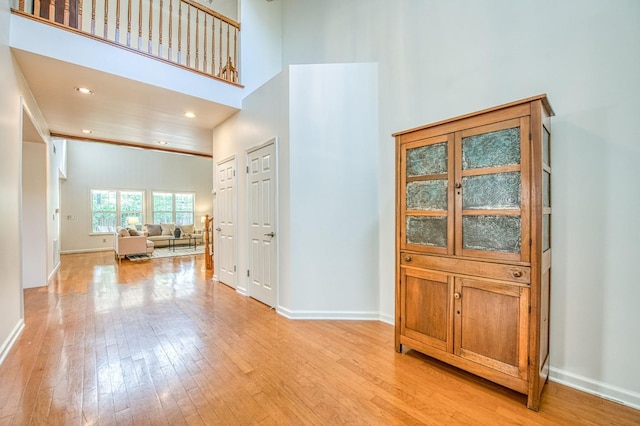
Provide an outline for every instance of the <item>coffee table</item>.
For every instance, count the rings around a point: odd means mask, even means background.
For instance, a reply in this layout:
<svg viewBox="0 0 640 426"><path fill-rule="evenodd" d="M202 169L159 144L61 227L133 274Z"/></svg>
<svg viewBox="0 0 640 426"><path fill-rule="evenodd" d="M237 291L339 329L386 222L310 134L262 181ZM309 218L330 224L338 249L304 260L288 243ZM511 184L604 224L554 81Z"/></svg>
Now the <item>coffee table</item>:
<svg viewBox="0 0 640 426"><path fill-rule="evenodd" d="M193 241L193 247L194 251L196 249L197 241L196 236L186 235L178 238L174 237L171 237L167 239L168 243L168 247L171 251L172 248L175 253L176 245L176 241L187 241L187 246L190 250L191 249L191 245Z"/></svg>

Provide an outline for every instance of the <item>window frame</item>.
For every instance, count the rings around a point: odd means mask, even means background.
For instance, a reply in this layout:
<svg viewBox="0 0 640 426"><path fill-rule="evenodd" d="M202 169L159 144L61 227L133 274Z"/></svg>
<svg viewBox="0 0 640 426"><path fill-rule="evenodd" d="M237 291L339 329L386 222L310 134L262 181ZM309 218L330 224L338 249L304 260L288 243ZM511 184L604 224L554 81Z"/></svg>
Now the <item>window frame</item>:
<svg viewBox="0 0 640 426"><path fill-rule="evenodd" d="M192 191L176 191L174 192L170 191L156 190L150 192L150 199L149 203L150 207L150 217L152 221L148 223L158 224L163 223L172 223L177 226L191 224L195 226L196 214L196 192ZM171 210L155 210L155 198L156 194L171 195ZM178 210L178 202L176 201L179 196L187 196L191 197L191 210ZM177 219L180 214L184 214L187 213L191 213L191 222L178 223ZM171 221L167 222L163 221L156 222L156 212L164 215L169 214L171 215Z"/></svg>
<svg viewBox="0 0 640 426"><path fill-rule="evenodd" d="M146 196L146 191L138 189L119 189L91 188L89 191L89 217L90 215L89 224L90 228L89 235L101 235L112 234L116 231L118 227L128 227L128 224L122 224L123 214L127 216L138 216L140 219L137 229L141 229L144 221L146 208L145 202ZM108 194L115 193L115 210L94 210L94 193L103 192ZM115 215L113 229L101 231L94 228L94 219L96 212L101 212ZM122 210L122 197L123 193L139 193L141 201L141 210ZM105 226L111 227L110 224Z"/></svg>

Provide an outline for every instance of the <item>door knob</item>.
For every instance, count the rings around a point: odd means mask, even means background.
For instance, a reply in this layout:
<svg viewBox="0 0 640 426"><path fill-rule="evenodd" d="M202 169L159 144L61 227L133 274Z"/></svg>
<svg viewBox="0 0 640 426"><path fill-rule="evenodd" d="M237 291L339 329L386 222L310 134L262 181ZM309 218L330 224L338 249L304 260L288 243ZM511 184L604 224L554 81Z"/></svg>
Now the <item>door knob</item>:
<svg viewBox="0 0 640 426"><path fill-rule="evenodd" d="M219 226L217 229L216 227L216 231L220 232L222 230Z"/></svg>
<svg viewBox="0 0 640 426"><path fill-rule="evenodd" d="M267 233L263 234L266 236L273 237L275 236L275 233L273 232L269 232L271 233Z"/></svg>
<svg viewBox="0 0 640 426"><path fill-rule="evenodd" d="M459 299L461 298L461 294L459 292L455 292L457 293L454 293L454 297L455 299Z"/></svg>
<svg viewBox="0 0 640 426"><path fill-rule="evenodd" d="M461 188L461 186L462 186L460 182L456 182L454 186L456 187L454 188Z"/></svg>
<svg viewBox="0 0 640 426"><path fill-rule="evenodd" d="M406 255L404 259L405 259L406 262L410 262L412 259L412 257L408 255Z"/></svg>

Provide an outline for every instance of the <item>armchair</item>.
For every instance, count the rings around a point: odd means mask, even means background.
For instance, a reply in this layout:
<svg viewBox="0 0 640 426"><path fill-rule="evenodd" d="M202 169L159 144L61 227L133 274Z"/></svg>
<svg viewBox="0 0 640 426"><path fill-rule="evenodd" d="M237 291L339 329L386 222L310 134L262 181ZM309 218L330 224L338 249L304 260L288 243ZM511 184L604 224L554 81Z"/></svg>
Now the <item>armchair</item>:
<svg viewBox="0 0 640 426"><path fill-rule="evenodd" d="M136 236L123 236L125 233L120 231L114 234L114 248L115 256L119 263L124 256L138 254L144 254L151 256L154 250L154 244L152 241L148 241L144 235Z"/></svg>

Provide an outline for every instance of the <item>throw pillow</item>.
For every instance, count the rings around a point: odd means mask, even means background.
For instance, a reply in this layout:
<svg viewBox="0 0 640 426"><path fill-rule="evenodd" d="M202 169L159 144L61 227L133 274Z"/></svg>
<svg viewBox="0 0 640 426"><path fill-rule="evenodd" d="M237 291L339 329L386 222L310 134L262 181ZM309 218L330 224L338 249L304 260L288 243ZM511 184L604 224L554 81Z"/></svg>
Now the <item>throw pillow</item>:
<svg viewBox="0 0 640 426"><path fill-rule="evenodd" d="M140 235L138 231L135 229L129 229L128 232L130 236L138 236Z"/></svg>
<svg viewBox="0 0 640 426"><path fill-rule="evenodd" d="M190 235L194 233L194 225L190 224L188 225L181 225L182 233L185 234Z"/></svg>
<svg viewBox="0 0 640 426"><path fill-rule="evenodd" d="M162 234L162 229L160 225L158 224L145 224L148 234L148 236L158 236Z"/></svg>
<svg viewBox="0 0 640 426"><path fill-rule="evenodd" d="M118 232L119 237L126 237L131 236L126 228L121 228Z"/></svg>
<svg viewBox="0 0 640 426"><path fill-rule="evenodd" d="M160 224L162 231L162 235L166 235L173 236L174 229L176 224L170 223L166 224Z"/></svg>

